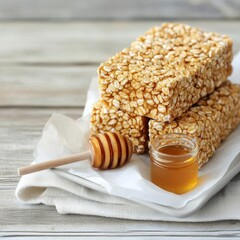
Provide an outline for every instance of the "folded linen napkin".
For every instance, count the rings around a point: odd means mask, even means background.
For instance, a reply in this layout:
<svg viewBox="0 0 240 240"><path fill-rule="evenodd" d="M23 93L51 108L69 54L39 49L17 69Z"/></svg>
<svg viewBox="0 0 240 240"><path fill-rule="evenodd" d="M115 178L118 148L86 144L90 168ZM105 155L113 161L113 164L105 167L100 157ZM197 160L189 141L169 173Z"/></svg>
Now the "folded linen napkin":
<svg viewBox="0 0 240 240"><path fill-rule="evenodd" d="M56 171L48 170L43 171L22 177L17 189L17 197L26 203L33 204L43 204L55 206L59 214L73 214L94 215L126 219L145 220L158 220L183 222L202 222L224 220L240 220L240 207L239 203L240 193L240 176L235 177L227 186L210 200L203 208L191 215L185 218L175 218L141 205L122 198L112 196L108 194L93 190L87 187L82 184L78 184L70 180L65 176L58 173L59 170Z"/></svg>
<svg viewBox="0 0 240 240"><path fill-rule="evenodd" d="M111 195L107 192L96 186L96 189L90 184L85 174L85 180L81 181L75 179L82 179L72 175L64 170L47 170L22 177L16 190L16 197L27 203L41 203L56 206L57 211L62 214L70 213L94 215L122 218L144 220L142 219L153 220L184 221L208 221L230 219L240 219L240 208L238 202L240 195L239 179L235 178L224 190L219 193L200 210L194 214L186 218L182 219L170 217L158 211L152 209L147 206L140 205L124 198ZM89 127L89 113L91 104L98 99L98 95L90 92L84 113L85 117L76 121L58 114L54 114L48 122L45 127L35 153L36 162L57 157L86 149L88 131L85 129ZM235 59L233 65L237 65L236 63L240 62L240 52ZM235 82L239 74L234 71L232 80ZM77 130L82 134L72 136L70 133ZM73 164L67 168L78 169L78 164ZM80 127L84 125L84 131ZM84 168L87 163L83 163ZM64 136L60 134L64 132Z"/></svg>

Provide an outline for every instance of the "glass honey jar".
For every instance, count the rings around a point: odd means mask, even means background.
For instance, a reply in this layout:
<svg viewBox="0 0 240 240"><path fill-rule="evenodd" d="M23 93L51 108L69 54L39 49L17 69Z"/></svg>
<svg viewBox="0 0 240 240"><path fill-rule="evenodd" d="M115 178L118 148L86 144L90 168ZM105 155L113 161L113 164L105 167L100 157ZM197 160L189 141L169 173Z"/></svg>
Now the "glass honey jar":
<svg viewBox="0 0 240 240"><path fill-rule="evenodd" d="M172 133L174 134L168 134L162 135L154 139L152 143L150 152L151 164L151 181L156 185L163 189L177 194L181 194L185 193L194 188L197 182L198 176L198 163L197 159L198 153L198 148L196 140L184 134Z"/></svg>

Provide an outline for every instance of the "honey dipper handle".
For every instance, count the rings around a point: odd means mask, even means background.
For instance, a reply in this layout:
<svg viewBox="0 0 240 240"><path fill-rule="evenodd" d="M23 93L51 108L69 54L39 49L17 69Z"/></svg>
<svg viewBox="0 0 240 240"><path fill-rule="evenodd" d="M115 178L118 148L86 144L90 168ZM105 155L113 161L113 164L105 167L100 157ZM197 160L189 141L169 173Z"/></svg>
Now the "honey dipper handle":
<svg viewBox="0 0 240 240"><path fill-rule="evenodd" d="M90 151L86 151L86 152L75 154L57 159L52 160L39 163L28 166L22 167L18 169L18 175L20 176L35 172L36 172L52 168L68 164L73 163L84 160L89 159L91 159L91 153Z"/></svg>

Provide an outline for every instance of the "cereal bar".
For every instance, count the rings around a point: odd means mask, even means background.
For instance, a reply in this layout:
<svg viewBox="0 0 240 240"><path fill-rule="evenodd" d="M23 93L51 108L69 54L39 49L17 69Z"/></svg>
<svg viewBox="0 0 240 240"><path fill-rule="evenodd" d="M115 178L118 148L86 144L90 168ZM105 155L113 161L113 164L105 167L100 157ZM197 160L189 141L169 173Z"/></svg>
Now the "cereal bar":
<svg viewBox="0 0 240 240"><path fill-rule="evenodd" d="M144 153L147 147L148 131L148 121L147 117L137 116L131 113L126 113L118 109L114 106L109 106L106 102L102 101L98 101L94 106L92 111L91 120L91 133L103 133L109 131L114 132L118 132L123 135L128 137L132 141L133 145L133 153Z"/></svg>
<svg viewBox="0 0 240 240"><path fill-rule="evenodd" d="M197 139L199 147L199 167L206 163L210 157L214 154L216 148L220 146L222 140L224 140L240 122L240 85L233 84L228 81L218 88L211 94L201 100L180 117L176 118L172 123L162 123L155 120L149 120L149 137L150 139L149 146L155 137L161 134L172 133L181 133L186 134Z"/></svg>
<svg viewBox="0 0 240 240"><path fill-rule="evenodd" d="M214 91L215 87L219 87L227 78L231 73L232 69L231 65L232 55L232 41L227 36L201 30L187 25L175 23L167 23L159 27L155 27L151 29L131 44L130 48L125 49L99 66L98 71L98 75L101 97L116 107L122 110L133 113L137 115L144 116L164 122L169 122L187 110L201 98Z"/></svg>

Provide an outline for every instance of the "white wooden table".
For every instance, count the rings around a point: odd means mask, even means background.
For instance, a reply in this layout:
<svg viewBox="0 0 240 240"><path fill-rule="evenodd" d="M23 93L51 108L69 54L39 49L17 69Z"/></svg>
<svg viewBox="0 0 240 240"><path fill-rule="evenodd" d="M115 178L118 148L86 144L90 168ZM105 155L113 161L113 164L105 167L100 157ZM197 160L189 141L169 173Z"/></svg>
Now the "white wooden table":
<svg viewBox="0 0 240 240"><path fill-rule="evenodd" d="M103 61L124 47L128 46L131 41L144 32L151 26L160 24L160 22L146 21L128 22L124 21L104 22L93 21L89 22L18 22L0 22L0 163L0 236L16 238L29 237L33 239L38 239L44 236L44 239L61 239L67 236L73 239L77 236L84 236L89 239L106 239L106 235L115 236L124 235L127 239L145 235L145 239L152 238L166 238L164 231L170 231L167 235L173 239L177 239L181 236L185 239L189 237L197 239L208 238L214 235L217 240L220 235L224 239L240 237L240 221L225 221L205 223L183 223L131 221L96 217L73 215L60 216L53 207L41 205L26 205L17 201L14 195L15 188L19 180L16 169L21 166L29 164L33 160L32 153L35 145L40 136L43 126L53 112L59 112L74 118L81 116L85 101L87 88L92 77L96 76L96 70L99 63ZM234 51L240 50L240 20L218 21L187 21L192 25L201 27L207 30L228 34L234 41ZM189 231L182 231L185 226L189 226ZM190 232L197 229L198 234ZM223 231L223 225L227 230Z"/></svg>

